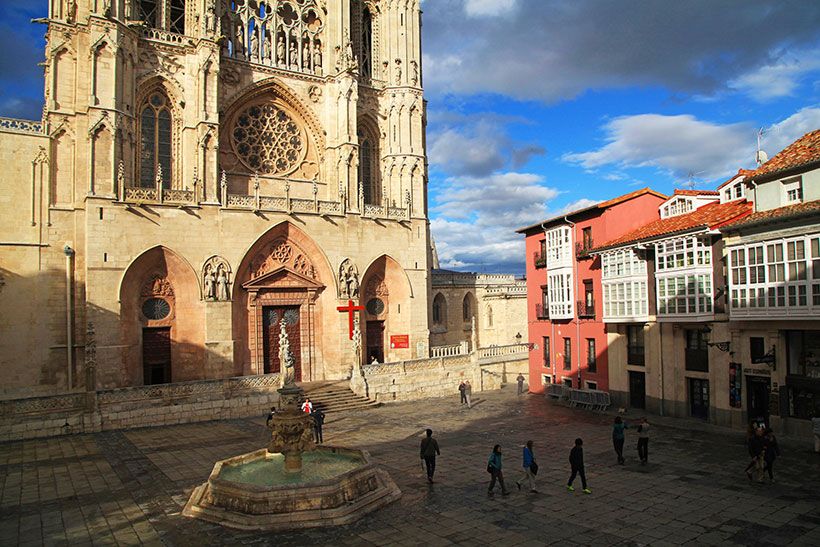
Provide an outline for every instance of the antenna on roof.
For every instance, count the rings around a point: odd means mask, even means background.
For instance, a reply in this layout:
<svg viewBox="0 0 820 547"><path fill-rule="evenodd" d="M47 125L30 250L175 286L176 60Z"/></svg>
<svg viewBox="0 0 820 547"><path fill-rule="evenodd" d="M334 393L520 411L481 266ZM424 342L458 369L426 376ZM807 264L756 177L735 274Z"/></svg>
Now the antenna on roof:
<svg viewBox="0 0 820 547"><path fill-rule="evenodd" d="M757 132L757 147L756 151L755 160L758 167L767 161L768 161L768 157L766 153L761 149L761 142L762 138L766 131L762 126Z"/></svg>
<svg viewBox="0 0 820 547"><path fill-rule="evenodd" d="M704 171L695 172L693 171L689 171L687 177L687 183L684 185L690 190L694 190L697 183L695 181L695 176L703 173Z"/></svg>

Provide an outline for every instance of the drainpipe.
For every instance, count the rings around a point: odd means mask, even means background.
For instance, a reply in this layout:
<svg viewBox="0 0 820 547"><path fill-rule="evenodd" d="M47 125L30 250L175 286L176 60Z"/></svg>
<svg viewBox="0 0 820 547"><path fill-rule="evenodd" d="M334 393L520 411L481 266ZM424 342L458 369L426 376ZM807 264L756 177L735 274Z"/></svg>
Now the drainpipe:
<svg viewBox="0 0 820 547"><path fill-rule="evenodd" d="M757 203L758 205L757 196L757 189L758 185L754 180L750 180L749 182L752 187L754 191L754 195L753 206L754 212L758 212L758 210Z"/></svg>
<svg viewBox="0 0 820 547"><path fill-rule="evenodd" d="M577 260L575 256L574 246L575 238L575 223L569 221L566 215L563 220L571 226L572 239L570 243L570 254L572 258L573 269L572 292L571 304L574 311L574 319L576 327L576 343L577 365L578 389L583 389L582 383L581 364L580 324L579 318L577 317L578 311L576 307L577 302L576 297L576 291L578 278L577 267Z"/></svg>
<svg viewBox="0 0 820 547"><path fill-rule="evenodd" d="M658 325L660 332L660 375L659 373L660 381L660 397L659 412L660 416L664 416L665 387L664 386L664 364L663 353L664 355L663 346L663 327L664 323L658 322L656 320L656 325Z"/></svg>
<svg viewBox="0 0 820 547"><path fill-rule="evenodd" d="M74 316L73 287L73 261L75 252L67 242L63 249L66 259L66 336L67 358L67 391L71 391L73 388L74 348L73 331Z"/></svg>

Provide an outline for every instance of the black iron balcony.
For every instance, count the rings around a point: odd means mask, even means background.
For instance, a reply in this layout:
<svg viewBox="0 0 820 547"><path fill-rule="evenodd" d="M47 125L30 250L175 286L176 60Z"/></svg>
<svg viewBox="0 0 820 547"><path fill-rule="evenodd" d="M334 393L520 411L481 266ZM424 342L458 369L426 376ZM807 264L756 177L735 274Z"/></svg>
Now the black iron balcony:
<svg viewBox="0 0 820 547"><path fill-rule="evenodd" d="M576 257L579 259L590 258L590 251L594 248L593 239L588 239L580 243L576 243Z"/></svg>
<svg viewBox="0 0 820 547"><path fill-rule="evenodd" d="M587 301L581 300L577 302L578 318L595 318L595 305L594 300Z"/></svg>
<svg viewBox="0 0 820 547"><path fill-rule="evenodd" d="M534 262L535 268L544 268L546 265L546 258L545 254L541 251L537 251L533 253Z"/></svg>
<svg viewBox="0 0 820 547"><path fill-rule="evenodd" d="M536 303L536 318L539 320L549 320L549 307L541 303Z"/></svg>

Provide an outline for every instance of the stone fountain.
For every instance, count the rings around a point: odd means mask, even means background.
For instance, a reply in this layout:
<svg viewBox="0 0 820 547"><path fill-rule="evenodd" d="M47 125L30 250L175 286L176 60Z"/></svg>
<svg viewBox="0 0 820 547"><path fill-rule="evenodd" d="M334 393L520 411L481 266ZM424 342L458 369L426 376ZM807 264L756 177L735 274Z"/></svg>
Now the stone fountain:
<svg viewBox="0 0 820 547"><path fill-rule="evenodd" d="M274 531L347 524L400 498L401 492L387 472L376 465L366 451L314 444L312 432L313 418L300 408L305 392L294 382L294 358L291 352L283 318L280 324L280 362L284 364L281 376L279 410L270 421L271 439L267 448L219 461L215 464L207 482L194 489L183 511L184 515L239 529Z"/></svg>

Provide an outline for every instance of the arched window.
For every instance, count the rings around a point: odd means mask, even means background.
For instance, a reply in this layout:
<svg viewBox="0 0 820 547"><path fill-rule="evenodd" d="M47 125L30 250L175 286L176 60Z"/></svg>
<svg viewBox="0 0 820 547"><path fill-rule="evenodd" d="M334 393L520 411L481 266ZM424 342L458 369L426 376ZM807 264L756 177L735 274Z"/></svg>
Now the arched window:
<svg viewBox="0 0 820 547"><path fill-rule="evenodd" d="M160 91L155 91L149 94L140 111L140 144L139 167L139 186L151 188L155 186L159 174L162 179L162 188L169 188L171 179L172 121L170 103L165 95Z"/></svg>
<svg viewBox="0 0 820 547"><path fill-rule="evenodd" d="M358 172L359 184L362 189L365 204L374 205L381 205L381 188L379 178L379 161L378 142L372 132L360 126L358 133L359 141L359 161Z"/></svg>
<svg viewBox="0 0 820 547"><path fill-rule="evenodd" d="M470 292L463 298L463 322L470 322L473 316L472 305L472 296Z"/></svg>
<svg viewBox="0 0 820 547"><path fill-rule="evenodd" d="M139 0L138 7L138 18L143 21L150 27L169 31L180 34L185 34L185 0Z"/></svg>
<svg viewBox="0 0 820 547"><path fill-rule="evenodd" d="M433 303L433 323L437 325L446 325L446 302L444 297L440 292L435 297Z"/></svg>
<svg viewBox="0 0 820 547"><path fill-rule="evenodd" d="M365 8L362 14L361 50L360 68L362 76L368 78L372 77L372 18L369 9Z"/></svg>
<svg viewBox="0 0 820 547"><path fill-rule="evenodd" d="M487 308L487 326L492 328L493 324L493 311L492 307L488 305Z"/></svg>

